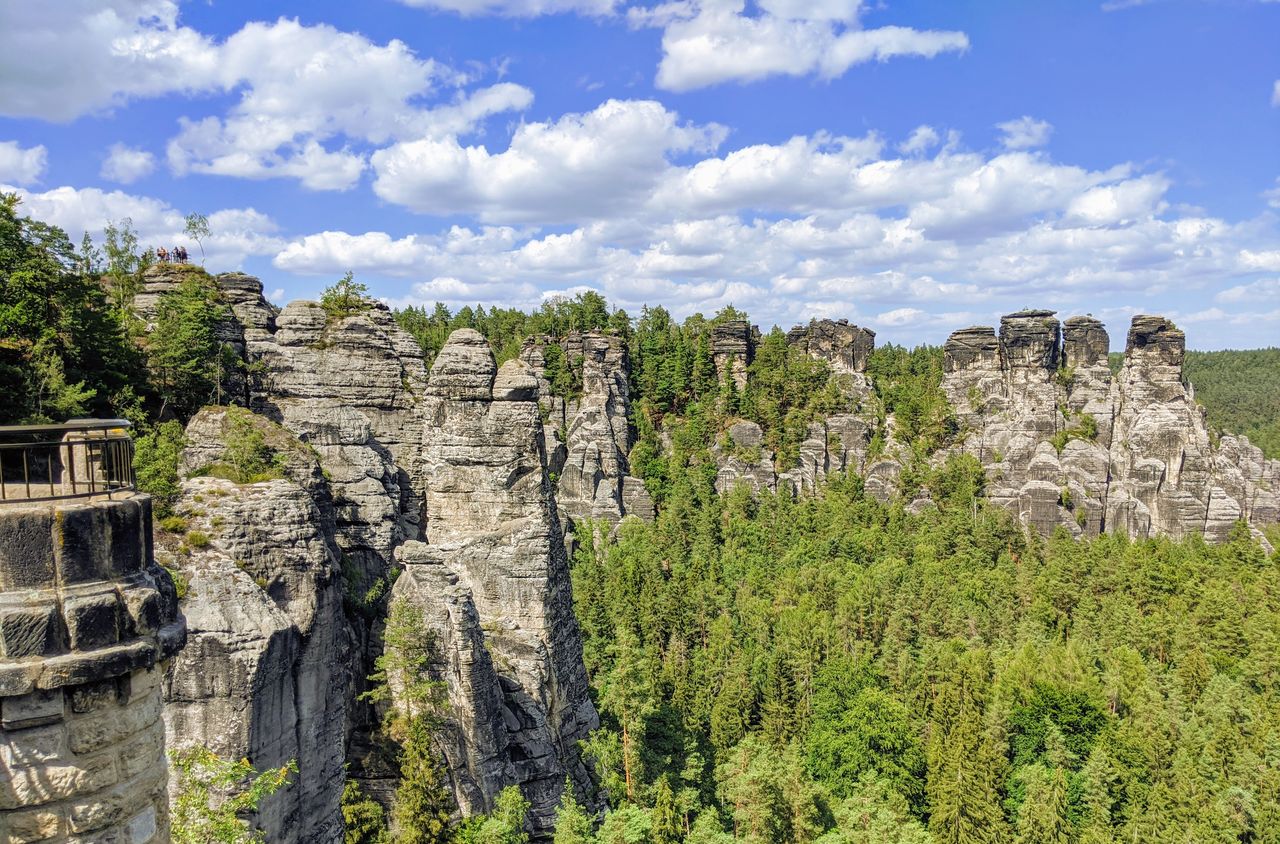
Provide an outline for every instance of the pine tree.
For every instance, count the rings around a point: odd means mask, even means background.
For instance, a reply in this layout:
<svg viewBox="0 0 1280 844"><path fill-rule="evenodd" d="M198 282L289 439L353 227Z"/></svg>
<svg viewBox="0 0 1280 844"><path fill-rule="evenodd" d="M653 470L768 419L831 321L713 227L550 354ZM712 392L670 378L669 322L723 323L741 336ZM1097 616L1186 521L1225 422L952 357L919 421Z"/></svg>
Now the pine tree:
<svg viewBox="0 0 1280 844"><path fill-rule="evenodd" d="M1039 763L1023 767L1019 774L1026 787L1026 795L1019 809L1015 844L1068 844L1070 825L1067 818L1067 791L1065 771L1061 768L1047 769Z"/></svg>
<svg viewBox="0 0 1280 844"><path fill-rule="evenodd" d="M566 777L561 799L556 811L553 844L594 844L594 833L592 821L584 807L577 801L571 781Z"/></svg>

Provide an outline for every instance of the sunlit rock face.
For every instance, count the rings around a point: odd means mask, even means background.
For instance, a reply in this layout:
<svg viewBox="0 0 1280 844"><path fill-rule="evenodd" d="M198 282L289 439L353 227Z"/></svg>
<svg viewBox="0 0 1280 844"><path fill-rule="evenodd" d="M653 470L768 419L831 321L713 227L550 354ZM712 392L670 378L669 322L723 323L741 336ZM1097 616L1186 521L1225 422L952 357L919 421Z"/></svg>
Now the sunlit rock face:
<svg viewBox="0 0 1280 844"><path fill-rule="evenodd" d="M567 560L550 481L534 376L524 362L509 362L499 371L485 338L470 329L456 330L434 363L422 408L422 449L413 473L426 506L425 542L406 545L399 555L407 570L397 581L392 598L409 600L441 636L440 675L448 681L451 706L449 753L460 802L476 810L490 806L500 785L518 783L532 804L531 825L536 832L549 832L566 775L583 795L595 794L576 747L599 722L589 697L577 623L573 613Z"/></svg>
<svg viewBox="0 0 1280 844"><path fill-rule="evenodd" d="M1226 437L1215 447L1211 442L1204 414L1181 376L1186 337L1163 316L1134 316L1128 335L1124 363L1114 378L1107 363L1109 338L1102 324L1091 317L1072 317L1060 326L1050 311L1026 311L1004 317L998 337L992 329L979 327L954 332L944 348L944 388L965 433L959 447L977 457L987 470L990 497L1045 534L1059 525L1076 535L1118 530L1136 536L1201 534L1216 542L1226 538L1233 524L1242 517L1256 524L1273 522L1279 505L1273 483L1280 462L1267 460L1243 438Z"/></svg>

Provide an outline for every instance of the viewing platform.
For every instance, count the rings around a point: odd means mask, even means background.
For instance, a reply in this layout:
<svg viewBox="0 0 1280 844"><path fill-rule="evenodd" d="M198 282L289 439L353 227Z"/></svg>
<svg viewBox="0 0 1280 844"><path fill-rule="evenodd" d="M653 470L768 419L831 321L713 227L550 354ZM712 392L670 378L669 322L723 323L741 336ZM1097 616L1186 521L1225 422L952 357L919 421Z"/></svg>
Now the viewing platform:
<svg viewBox="0 0 1280 844"><path fill-rule="evenodd" d="M129 422L121 420L74 420L62 425L0 427L0 695L0 826L9 841L115 841L141 844L168 840L166 764L161 692L166 660L185 644L186 633L172 579L153 559L151 497L135 490Z"/></svg>

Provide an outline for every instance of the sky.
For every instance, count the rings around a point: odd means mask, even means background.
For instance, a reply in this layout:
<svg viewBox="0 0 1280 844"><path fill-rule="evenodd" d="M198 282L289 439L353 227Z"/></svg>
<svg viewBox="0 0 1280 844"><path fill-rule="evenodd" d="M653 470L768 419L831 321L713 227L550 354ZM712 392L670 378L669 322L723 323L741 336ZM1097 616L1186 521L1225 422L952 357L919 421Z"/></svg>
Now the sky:
<svg viewBox="0 0 1280 844"><path fill-rule="evenodd" d="M831 316L875 329L880 343L940 343L950 331L1031 306L1100 317L1120 349L1132 314L1161 313L1175 320L1198 350L1280 345L1280 3L1275 0L753 0L312 0L236 2L225 0L0 0L0 190L20 193L26 214L62 226L74 241L128 217L144 245L197 247L182 234L184 214L204 213L212 230L202 245L207 269L256 274L273 302L314 297L349 270L388 304L538 306L545 298L594 288L635 317L644 305L662 305L680 317L733 304L766 328Z"/></svg>

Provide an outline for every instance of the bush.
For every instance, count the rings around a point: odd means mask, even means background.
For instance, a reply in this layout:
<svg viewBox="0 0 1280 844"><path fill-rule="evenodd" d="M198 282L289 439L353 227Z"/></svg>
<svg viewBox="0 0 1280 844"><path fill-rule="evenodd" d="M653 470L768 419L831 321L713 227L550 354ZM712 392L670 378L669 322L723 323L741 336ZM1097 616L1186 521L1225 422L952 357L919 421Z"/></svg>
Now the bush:
<svg viewBox="0 0 1280 844"><path fill-rule="evenodd" d="M207 547L210 543L210 537L205 533L201 531L191 531L186 535L186 540L189 545L194 548L202 548Z"/></svg>
<svg viewBox="0 0 1280 844"><path fill-rule="evenodd" d="M155 426L138 436L135 442L134 468L139 490L152 496L156 516L162 519L172 514L172 508L181 493L181 487L178 475L178 461L185 444L184 432L181 424L174 419Z"/></svg>
<svg viewBox="0 0 1280 844"><path fill-rule="evenodd" d="M320 304L326 312L329 322L336 322L342 319L359 313L368 307L367 286L354 281L353 275L349 270L344 277L322 293Z"/></svg>
<svg viewBox="0 0 1280 844"><path fill-rule="evenodd" d="M267 443L265 435L251 412L240 407L227 407L228 424L225 429L226 445L222 460L206 468L203 474L228 480L238 484L248 484L281 478L286 456Z"/></svg>
<svg viewBox="0 0 1280 844"><path fill-rule="evenodd" d="M172 515L164 518L159 521L159 527L164 531L177 534L184 534L187 530L188 524L185 518L177 515Z"/></svg>

